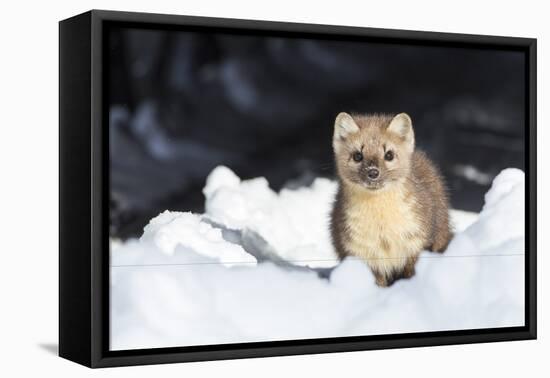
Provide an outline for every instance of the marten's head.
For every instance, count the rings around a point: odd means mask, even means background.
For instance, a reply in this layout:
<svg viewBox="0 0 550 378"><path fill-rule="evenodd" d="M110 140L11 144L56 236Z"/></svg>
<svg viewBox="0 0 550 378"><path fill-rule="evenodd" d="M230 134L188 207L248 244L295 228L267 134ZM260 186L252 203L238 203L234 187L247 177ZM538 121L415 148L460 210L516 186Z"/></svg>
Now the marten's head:
<svg viewBox="0 0 550 378"><path fill-rule="evenodd" d="M350 115L346 113L340 113L336 118L334 127L333 146L338 174L343 182L357 188L374 191L390 187L403 181L409 175L411 158L415 146L414 135L411 118L406 113L401 113L395 116L381 115Z"/></svg>

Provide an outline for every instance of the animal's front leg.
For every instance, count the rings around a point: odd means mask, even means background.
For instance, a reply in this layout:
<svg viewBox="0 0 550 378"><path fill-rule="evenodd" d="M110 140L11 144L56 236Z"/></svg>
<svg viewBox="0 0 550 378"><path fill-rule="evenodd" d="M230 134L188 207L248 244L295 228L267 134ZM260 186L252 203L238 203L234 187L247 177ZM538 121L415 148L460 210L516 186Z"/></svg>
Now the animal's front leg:
<svg viewBox="0 0 550 378"><path fill-rule="evenodd" d="M417 261L418 257L419 256L413 256L415 257L410 257L408 258L403 271L403 278L410 278L415 275L415 265Z"/></svg>

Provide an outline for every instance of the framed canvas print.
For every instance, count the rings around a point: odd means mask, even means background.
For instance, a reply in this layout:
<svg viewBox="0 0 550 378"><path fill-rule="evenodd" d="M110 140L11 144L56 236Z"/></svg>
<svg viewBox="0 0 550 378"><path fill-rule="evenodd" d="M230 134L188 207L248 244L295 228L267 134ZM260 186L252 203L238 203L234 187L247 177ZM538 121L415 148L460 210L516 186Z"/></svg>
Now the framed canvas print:
<svg viewBox="0 0 550 378"><path fill-rule="evenodd" d="M101 11L94 10L60 22L60 356L91 367L98 367L529 339L536 338L536 40L532 39Z"/></svg>

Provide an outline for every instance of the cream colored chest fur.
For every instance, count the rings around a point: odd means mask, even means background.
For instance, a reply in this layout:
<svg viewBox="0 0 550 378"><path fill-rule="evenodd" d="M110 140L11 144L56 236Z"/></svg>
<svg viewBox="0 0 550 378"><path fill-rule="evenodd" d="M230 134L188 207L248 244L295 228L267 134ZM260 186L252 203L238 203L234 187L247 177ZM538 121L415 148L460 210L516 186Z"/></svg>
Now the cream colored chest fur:
<svg viewBox="0 0 550 378"><path fill-rule="evenodd" d="M413 209L414 199L408 198L402 190L392 190L387 192L372 194L351 194L345 212L347 236L345 243L346 250L356 256L365 260L370 267L381 272L389 272L395 269L400 269L404 267L408 258L418 255L422 250L425 237L417 215Z"/></svg>

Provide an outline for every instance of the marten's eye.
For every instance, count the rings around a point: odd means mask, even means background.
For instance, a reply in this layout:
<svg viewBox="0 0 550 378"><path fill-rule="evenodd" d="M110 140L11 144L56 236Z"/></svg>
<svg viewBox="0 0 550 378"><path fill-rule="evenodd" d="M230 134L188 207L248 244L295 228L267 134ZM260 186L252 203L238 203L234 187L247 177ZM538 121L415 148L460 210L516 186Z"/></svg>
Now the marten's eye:
<svg viewBox="0 0 550 378"><path fill-rule="evenodd" d="M363 159L363 154L360 152L354 152L352 156L353 160L356 162L361 162Z"/></svg>
<svg viewBox="0 0 550 378"><path fill-rule="evenodd" d="M386 161L392 161L394 159L394 155L393 151L390 150L386 152L384 157Z"/></svg>

